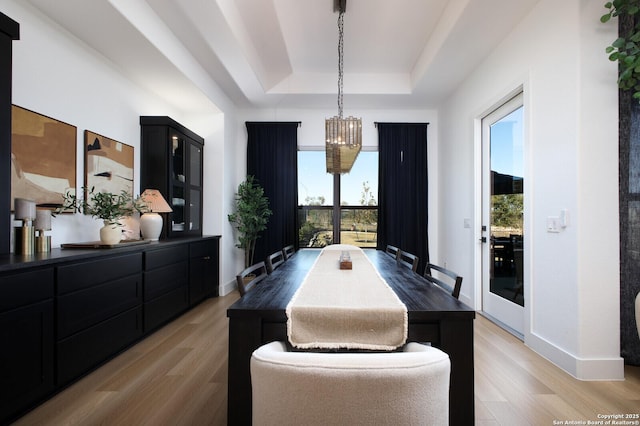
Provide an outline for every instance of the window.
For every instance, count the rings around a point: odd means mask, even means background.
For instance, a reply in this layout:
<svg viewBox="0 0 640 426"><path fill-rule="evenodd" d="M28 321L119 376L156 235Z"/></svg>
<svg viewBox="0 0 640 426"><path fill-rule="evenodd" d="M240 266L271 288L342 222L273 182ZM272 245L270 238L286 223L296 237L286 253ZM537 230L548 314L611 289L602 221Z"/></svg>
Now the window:
<svg viewBox="0 0 640 426"><path fill-rule="evenodd" d="M299 240L299 247L323 247L333 242L332 233L333 223L332 219L333 207L333 176L326 173L325 151L298 151L298 222L300 227L298 232Z"/></svg>
<svg viewBox="0 0 640 426"><path fill-rule="evenodd" d="M351 244L362 247L376 247L377 237L378 151L363 151L359 154L350 174L340 175L340 215L341 219L340 232L340 243ZM333 229L333 215L335 194L333 193L334 181L333 175L326 173L325 151L298 151L298 165L299 243L300 247L323 247L334 242Z"/></svg>

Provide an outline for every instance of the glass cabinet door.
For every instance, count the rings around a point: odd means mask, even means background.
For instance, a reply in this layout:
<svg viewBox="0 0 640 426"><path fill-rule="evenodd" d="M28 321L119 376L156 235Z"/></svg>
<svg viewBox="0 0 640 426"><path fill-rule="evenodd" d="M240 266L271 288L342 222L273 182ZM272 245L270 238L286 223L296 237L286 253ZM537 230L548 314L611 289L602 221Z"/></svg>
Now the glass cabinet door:
<svg viewBox="0 0 640 426"><path fill-rule="evenodd" d="M202 190L201 186L202 178L202 151L201 147L195 144L190 144L189 151L189 209L188 213L189 217L189 231L200 231L202 226L202 220L201 216L202 206Z"/></svg>
<svg viewBox="0 0 640 426"><path fill-rule="evenodd" d="M171 191L169 203L173 211L170 215L171 221L170 228L172 232L180 232L185 230L185 198L186 194L185 187L185 139L174 135L172 138L172 168L173 172L171 178Z"/></svg>

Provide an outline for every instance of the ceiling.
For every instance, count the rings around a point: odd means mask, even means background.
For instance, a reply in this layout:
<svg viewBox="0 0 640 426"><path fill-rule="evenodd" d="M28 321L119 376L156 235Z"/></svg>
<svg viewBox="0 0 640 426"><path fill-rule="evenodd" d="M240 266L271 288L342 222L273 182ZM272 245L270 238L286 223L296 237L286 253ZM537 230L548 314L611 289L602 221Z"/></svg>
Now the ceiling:
<svg viewBox="0 0 640 426"><path fill-rule="evenodd" d="M26 0L38 10L109 60L127 77L186 110L217 103L226 98L239 108L335 108L337 100L337 12L333 12L333 0L58 0ZM344 20L344 95L345 115L352 108L436 108L483 60L533 7L539 0L348 0Z"/></svg>

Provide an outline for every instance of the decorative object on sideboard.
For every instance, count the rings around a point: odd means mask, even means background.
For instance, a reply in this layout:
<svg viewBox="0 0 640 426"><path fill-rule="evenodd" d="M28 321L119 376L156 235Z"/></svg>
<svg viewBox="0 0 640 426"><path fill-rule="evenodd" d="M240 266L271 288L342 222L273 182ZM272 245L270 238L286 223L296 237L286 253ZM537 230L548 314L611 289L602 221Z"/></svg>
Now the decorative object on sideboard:
<svg viewBox="0 0 640 426"><path fill-rule="evenodd" d="M145 207L142 203L140 198L134 198L128 191L123 191L119 194L115 194L110 192L96 192L94 186L88 191L84 188L86 194L84 198L80 199L73 192L68 192L63 195L63 204L57 209L57 213L72 211L87 214L103 220L104 225L100 230L100 240L105 244L113 245L118 243L122 238L122 225L119 220L131 215L136 211L144 211Z"/></svg>
<svg viewBox="0 0 640 426"><path fill-rule="evenodd" d="M14 202L15 210L15 220L21 221L22 225L15 228L15 249L13 253L23 255L31 255L35 254L35 231L33 223L36 218L36 203L35 201L22 198L16 198Z"/></svg>
<svg viewBox="0 0 640 426"><path fill-rule="evenodd" d="M338 26L338 33L339 37L338 48L338 115L325 120L326 144L326 163L327 173L336 174L349 173L361 149L362 143L362 125L361 118L351 117L343 118L343 54L344 14L346 10L346 0L334 0L334 12L339 11Z"/></svg>
<svg viewBox="0 0 640 426"><path fill-rule="evenodd" d="M119 222L123 225L122 234L122 241L132 242L141 240L140 221L140 211L135 211L131 216L127 216ZM145 208L140 210L147 209Z"/></svg>
<svg viewBox="0 0 640 426"><path fill-rule="evenodd" d="M36 253L43 253L50 252L51 248L51 236L45 234L45 231L51 231L51 222L52 212L48 209L36 209L36 218L34 223L34 227L36 231L35 244L35 249Z"/></svg>
<svg viewBox="0 0 640 426"><path fill-rule="evenodd" d="M146 204L146 208L142 210L143 213L140 219L140 228L142 235L145 240L156 241L159 239L163 226L163 217L158 213L168 213L173 211L158 189L145 189L140 198L143 204Z"/></svg>

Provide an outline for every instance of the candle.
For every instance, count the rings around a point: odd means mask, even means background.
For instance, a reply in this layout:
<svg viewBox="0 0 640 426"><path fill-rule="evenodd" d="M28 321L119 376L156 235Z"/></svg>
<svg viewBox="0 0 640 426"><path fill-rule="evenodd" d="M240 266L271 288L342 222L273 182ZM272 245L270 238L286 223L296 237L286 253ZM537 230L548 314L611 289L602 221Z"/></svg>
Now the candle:
<svg viewBox="0 0 640 426"><path fill-rule="evenodd" d="M38 209L36 212L36 217L34 227L39 230L51 230L51 211L46 209Z"/></svg>
<svg viewBox="0 0 640 426"><path fill-rule="evenodd" d="M35 201L20 198L16 198L14 203L15 211L15 220L34 220L36 217L36 205Z"/></svg>

